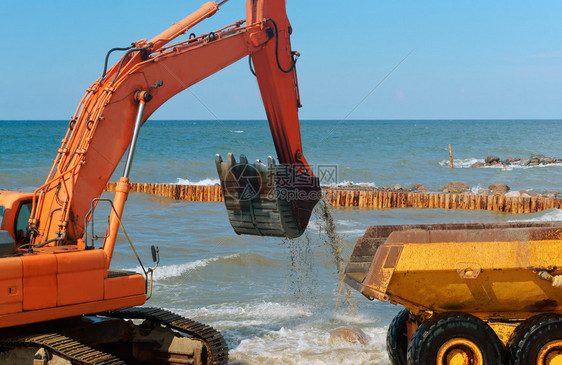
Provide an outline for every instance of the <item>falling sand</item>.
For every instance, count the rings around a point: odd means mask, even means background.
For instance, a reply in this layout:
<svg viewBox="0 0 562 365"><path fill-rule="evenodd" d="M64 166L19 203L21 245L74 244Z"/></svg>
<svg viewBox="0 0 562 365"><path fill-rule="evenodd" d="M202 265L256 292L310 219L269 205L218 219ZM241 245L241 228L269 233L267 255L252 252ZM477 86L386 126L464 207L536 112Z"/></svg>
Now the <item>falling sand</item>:
<svg viewBox="0 0 562 365"><path fill-rule="evenodd" d="M302 237L295 239L282 239L282 246L289 250L290 260L290 264L289 283L292 294L297 301L304 302L311 300L315 300L316 271L311 246L310 230L306 230ZM342 255L344 247L343 238L337 233L335 223L328 204L325 200L320 200L315 210L316 223L319 228L319 237L320 245L328 248L336 269L337 275L340 285L343 278L345 267L345 261ZM345 299L344 303L349 311L353 312L355 307L355 303L350 289L344 285Z"/></svg>
<svg viewBox="0 0 562 365"><path fill-rule="evenodd" d="M336 226L327 201L324 199L319 201L317 209L317 222L320 228L320 238L324 245L328 246L337 270L338 277L341 283L343 279L345 263L342 253L344 248L342 237L336 232ZM350 288L346 286L345 289L345 302L349 311L354 312L355 304Z"/></svg>

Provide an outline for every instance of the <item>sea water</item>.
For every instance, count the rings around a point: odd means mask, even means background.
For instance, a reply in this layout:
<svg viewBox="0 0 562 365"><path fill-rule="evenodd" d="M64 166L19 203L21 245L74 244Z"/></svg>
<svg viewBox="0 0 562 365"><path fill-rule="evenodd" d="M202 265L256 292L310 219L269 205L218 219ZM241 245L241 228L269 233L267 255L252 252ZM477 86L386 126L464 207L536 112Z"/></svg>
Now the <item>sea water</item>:
<svg viewBox="0 0 562 365"><path fill-rule="evenodd" d="M325 225L321 212L315 212L305 236L295 240L236 235L230 226L223 203L199 203L178 201L132 192L125 208L123 223L145 265L151 265L150 245L160 248L160 264L155 273L153 295L146 305L161 307L214 326L223 333L230 347L230 356L232 364L389 364L385 347L386 328L400 307L380 302L372 302L351 290L353 308L346 303L343 290L335 313L340 280L332 246L326 242ZM502 157L527 157L532 153L562 158L561 132L556 121L302 121L302 133L305 157L313 166L328 166L337 170L337 183L367 183L374 186L423 184L430 190L438 190L451 180L465 181L471 188L486 187L493 183L506 183L513 189L543 192L561 190L562 165L527 168L464 168L472 162L493 154ZM276 155L266 121L151 121L142 129L130 179L136 182L218 184L214 164L214 153L243 153L252 159ZM66 129L67 121L0 121L0 188L31 190L43 183ZM561 220L562 212L551 210L526 216L492 212L432 209L403 209L369 210L358 208L331 209L343 259L347 260L355 242L369 225L384 224L499 222L514 220ZM329 341L332 327L353 325L362 329L369 338L368 346ZM111 268L141 270L126 240L121 234ZM453 145L456 169L448 168L448 143ZM106 213L101 207L95 219L106 220ZM104 224L96 224L97 234L103 234ZM123 170L120 164L113 179Z"/></svg>

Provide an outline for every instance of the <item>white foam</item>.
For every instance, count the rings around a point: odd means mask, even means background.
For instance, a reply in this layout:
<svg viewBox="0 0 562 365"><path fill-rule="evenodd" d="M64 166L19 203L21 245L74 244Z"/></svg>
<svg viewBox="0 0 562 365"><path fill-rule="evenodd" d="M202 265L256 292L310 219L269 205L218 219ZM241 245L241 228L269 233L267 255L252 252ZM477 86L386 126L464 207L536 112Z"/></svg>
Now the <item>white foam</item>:
<svg viewBox="0 0 562 365"><path fill-rule="evenodd" d="M562 163L542 164L531 166L524 166L520 165L520 162L515 162L509 165L498 164L492 165L485 165L480 168L501 169L506 171L510 171L514 169L527 169L534 168L555 167L557 166L562 167ZM454 159L453 164L454 168L470 168L474 163L478 162L485 163L485 159L470 158L465 159ZM438 165L449 167L451 162L448 160L441 160Z"/></svg>
<svg viewBox="0 0 562 365"><path fill-rule="evenodd" d="M284 304L273 302L260 302L256 303L248 303L244 304L238 303L226 303L207 306L205 307L182 311L182 316L202 318L206 320L214 320L214 326L225 328L246 325L253 326L270 323L273 321L288 320L296 318L309 317L313 315L313 311L304 305L293 303Z"/></svg>
<svg viewBox="0 0 562 365"><path fill-rule="evenodd" d="M174 184L183 185L188 185L205 186L220 185L220 180L218 179L207 178L199 181L191 181L188 179L177 178L177 182Z"/></svg>
<svg viewBox="0 0 562 365"><path fill-rule="evenodd" d="M470 168L473 164L477 162L481 162L484 163L483 159L472 158L469 158L465 159L455 159L453 160L453 164L454 168ZM450 165L450 161L448 160L441 160L443 161L439 161L439 165L449 167Z"/></svg>
<svg viewBox="0 0 562 365"><path fill-rule="evenodd" d="M478 194L479 189L480 190L484 188L479 184L477 185L470 188L470 189L474 194Z"/></svg>
<svg viewBox="0 0 562 365"><path fill-rule="evenodd" d="M385 347L386 327L361 328L369 338L369 344L365 345L356 344L343 341L330 341L330 331L325 329L310 326L310 324L304 324L294 328L282 328L274 331L270 331L265 334L242 340L238 346L230 351L229 358L235 362L258 364L357 364L389 364Z"/></svg>
<svg viewBox="0 0 562 365"><path fill-rule="evenodd" d="M240 130L229 130L230 133L235 133L237 134L244 133L244 131Z"/></svg>
<svg viewBox="0 0 562 365"><path fill-rule="evenodd" d="M373 182L355 182L346 180L344 181L333 184L327 185L330 187L341 187L354 186L358 186L362 185L370 187L376 187L377 185Z"/></svg>
<svg viewBox="0 0 562 365"><path fill-rule="evenodd" d="M184 273L188 272L204 267L213 262L223 259L227 259L234 258L239 256L239 254L234 254L232 255L222 256L205 259L198 260L181 264L164 266L159 266L154 272L154 279L155 281L182 276ZM141 267L137 266L136 268L131 270L142 274L143 272Z"/></svg>
<svg viewBox="0 0 562 365"><path fill-rule="evenodd" d="M532 214L533 218L526 218L524 217L520 219L512 220L509 222L541 222L558 221L562 221L562 210L553 208L540 212L541 213Z"/></svg>

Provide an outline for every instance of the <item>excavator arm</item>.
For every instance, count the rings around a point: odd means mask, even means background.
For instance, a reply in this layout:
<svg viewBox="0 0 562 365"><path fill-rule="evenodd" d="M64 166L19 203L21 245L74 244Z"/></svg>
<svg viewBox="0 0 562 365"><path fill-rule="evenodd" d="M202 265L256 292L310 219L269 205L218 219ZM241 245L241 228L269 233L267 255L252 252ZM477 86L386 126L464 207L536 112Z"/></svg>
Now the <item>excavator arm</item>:
<svg viewBox="0 0 562 365"><path fill-rule="evenodd" d="M222 29L169 46L168 43L217 11L220 6L213 2L206 3L197 11L149 41L142 40L123 50L125 54L90 87L78 105L45 184L35 191L30 222L32 247L54 246L80 242L87 224L92 203L101 193L125 152L129 149L124 173L119 183L113 204L115 209L110 221L109 235L104 244L109 265L122 213L129 189L128 178L139 130L151 114L174 95L246 56L252 56L257 78L280 163L291 170L291 174L305 179L301 189L319 191L317 181L302 154L298 115L299 101L294 56L291 51L289 37L291 30L285 11L285 0L247 0L247 22L240 21ZM318 198L287 199L280 205L277 198L270 201L282 206L281 215L269 216L282 221L282 214L295 216L294 224L302 232L306 226L311 211ZM232 199L223 177L228 176L219 169L227 208L231 212L233 204L239 206L235 210L243 216L249 215L255 223L260 198L266 191L258 192L257 198L247 204ZM275 168L271 162L262 185L271 187L277 179ZM257 228L238 233L269 234ZM278 229L271 235L280 235Z"/></svg>

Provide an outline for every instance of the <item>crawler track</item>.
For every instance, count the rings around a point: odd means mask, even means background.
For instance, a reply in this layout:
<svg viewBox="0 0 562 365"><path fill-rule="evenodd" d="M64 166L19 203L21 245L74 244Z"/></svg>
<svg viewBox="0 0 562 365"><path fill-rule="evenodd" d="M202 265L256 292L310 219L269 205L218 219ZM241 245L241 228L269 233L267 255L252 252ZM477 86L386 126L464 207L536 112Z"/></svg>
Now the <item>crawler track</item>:
<svg viewBox="0 0 562 365"><path fill-rule="evenodd" d="M96 315L112 318L149 320L156 324L159 324L203 341L206 348L206 365L225 365L228 361L228 348L222 334L210 326L183 317L168 311L157 308L143 307L135 307L100 313ZM95 349L65 335L60 334L56 328L52 328L44 332L0 338L0 350L10 350L18 348L45 348L49 353L68 360L73 364L82 365L126 365L125 361L114 355Z"/></svg>
<svg viewBox="0 0 562 365"><path fill-rule="evenodd" d="M54 333L45 334L19 337L4 339L0 339L0 346L4 348L10 349L18 347L26 347L45 348L52 353L64 358L70 361L74 364L89 365L125 365L124 361L112 355L92 348L65 336Z"/></svg>
<svg viewBox="0 0 562 365"><path fill-rule="evenodd" d="M222 335L212 327L183 317L169 311L157 308L145 307L135 307L107 312L100 314L110 317L128 319L148 319L154 321L178 331L186 333L194 337L202 339L206 344L209 356L207 364L218 365L228 364L228 347Z"/></svg>

